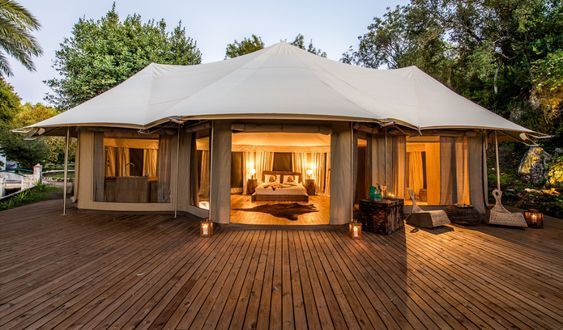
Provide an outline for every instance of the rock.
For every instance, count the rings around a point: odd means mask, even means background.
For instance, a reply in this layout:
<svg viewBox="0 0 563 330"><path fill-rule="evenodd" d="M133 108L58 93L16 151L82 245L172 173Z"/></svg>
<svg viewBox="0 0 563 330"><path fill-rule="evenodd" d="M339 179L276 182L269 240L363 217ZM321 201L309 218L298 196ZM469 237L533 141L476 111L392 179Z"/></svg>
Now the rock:
<svg viewBox="0 0 563 330"><path fill-rule="evenodd" d="M544 151L544 149L540 147L531 147L528 151L524 156L521 161L518 169L518 173L523 176L525 180L533 184L541 184L545 182L547 178L547 174L549 169L549 163L553 157L551 155Z"/></svg>

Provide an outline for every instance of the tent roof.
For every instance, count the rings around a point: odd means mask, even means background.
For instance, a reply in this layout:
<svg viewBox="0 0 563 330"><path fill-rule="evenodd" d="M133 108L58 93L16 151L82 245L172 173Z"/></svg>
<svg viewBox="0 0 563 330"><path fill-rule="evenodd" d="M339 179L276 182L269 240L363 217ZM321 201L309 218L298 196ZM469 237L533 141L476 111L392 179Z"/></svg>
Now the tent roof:
<svg viewBox="0 0 563 330"><path fill-rule="evenodd" d="M206 64L188 66L151 64L114 88L61 114L36 124L30 127L95 126L146 128L171 120L246 118L260 119L277 118L365 121L392 121L418 129L455 128L493 129L516 132L532 132L505 119L457 94L414 66L393 70L378 70L352 66L320 57L283 42L281 42L262 50L232 59Z"/></svg>

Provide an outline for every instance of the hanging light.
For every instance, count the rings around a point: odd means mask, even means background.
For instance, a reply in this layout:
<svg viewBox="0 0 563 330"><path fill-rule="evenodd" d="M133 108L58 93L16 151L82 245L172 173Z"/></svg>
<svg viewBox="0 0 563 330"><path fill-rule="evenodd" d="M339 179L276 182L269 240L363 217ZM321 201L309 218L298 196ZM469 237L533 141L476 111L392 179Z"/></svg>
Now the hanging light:
<svg viewBox="0 0 563 330"><path fill-rule="evenodd" d="M349 224L349 234L351 238L356 239L360 239L362 235L362 224L359 222L355 220L352 220Z"/></svg>
<svg viewBox="0 0 563 330"><path fill-rule="evenodd" d="M213 222L208 219L205 219L201 221L200 226L200 237L204 238L208 238L212 236L213 234Z"/></svg>
<svg viewBox="0 0 563 330"><path fill-rule="evenodd" d="M535 209L531 209L524 212L524 216L527 223L528 227L535 228L543 228L543 224L544 214L539 211Z"/></svg>

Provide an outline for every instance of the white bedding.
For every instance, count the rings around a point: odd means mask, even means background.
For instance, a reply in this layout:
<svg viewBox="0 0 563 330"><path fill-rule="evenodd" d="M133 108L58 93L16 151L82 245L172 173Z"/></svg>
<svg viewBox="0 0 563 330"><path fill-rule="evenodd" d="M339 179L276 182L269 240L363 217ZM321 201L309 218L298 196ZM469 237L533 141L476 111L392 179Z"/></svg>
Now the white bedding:
<svg viewBox="0 0 563 330"><path fill-rule="evenodd" d="M307 195L307 191L305 187L300 183L295 184L265 183L261 183L255 190L255 194L260 195Z"/></svg>

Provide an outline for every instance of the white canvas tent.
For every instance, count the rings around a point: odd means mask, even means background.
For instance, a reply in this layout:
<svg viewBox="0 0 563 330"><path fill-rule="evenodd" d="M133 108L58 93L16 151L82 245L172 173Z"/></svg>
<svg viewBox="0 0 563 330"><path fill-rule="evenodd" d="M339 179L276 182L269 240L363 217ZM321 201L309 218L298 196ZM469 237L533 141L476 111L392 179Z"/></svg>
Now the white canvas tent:
<svg viewBox="0 0 563 330"><path fill-rule="evenodd" d="M541 135L507 120L457 94L415 67L392 70L377 70L358 67L326 59L282 42L251 54L219 62L188 66L151 64L130 78L108 91L56 116L26 128L29 135L61 134L64 128L68 140L71 128L78 138L78 164L76 198L79 208L105 210L158 211L184 211L210 217L217 222L228 223L230 206L230 176L223 174L231 172L231 150L234 132L269 133L262 138L273 145L273 132L281 136L285 133L325 133L323 146L330 142L330 184L339 189L330 189L330 224L345 224L351 219L354 196L356 156L355 146L361 126L366 137L370 156L369 181L374 184L383 182L400 198L404 186L405 136L422 134L439 136L445 133L466 138L468 173L471 186L471 199L484 212L486 183L484 156L487 131L503 132L508 136L524 140ZM104 135L134 138L154 131L159 136L159 172L156 191L159 203L118 203L105 200L104 155ZM210 177L209 214L189 203L193 196L191 175L196 168L194 164L195 126L209 130ZM176 129L173 137L159 126L171 122ZM388 128L393 128L397 134L387 137ZM451 170L442 172L450 179L454 176ZM138 179L136 184L151 185Z"/></svg>
<svg viewBox="0 0 563 330"><path fill-rule="evenodd" d="M314 55L283 42L274 45L251 54L219 62L188 66L152 64L114 88L59 115L31 126L37 128L72 126L93 126L147 128L170 120L252 118L257 119L317 119L386 122L392 121L419 130L451 128L489 129L517 133L534 133L528 129L515 124L460 96L414 66L395 70L378 70L363 68L337 62Z"/></svg>

